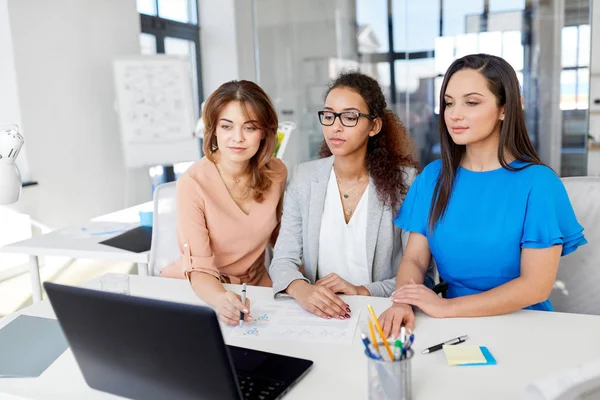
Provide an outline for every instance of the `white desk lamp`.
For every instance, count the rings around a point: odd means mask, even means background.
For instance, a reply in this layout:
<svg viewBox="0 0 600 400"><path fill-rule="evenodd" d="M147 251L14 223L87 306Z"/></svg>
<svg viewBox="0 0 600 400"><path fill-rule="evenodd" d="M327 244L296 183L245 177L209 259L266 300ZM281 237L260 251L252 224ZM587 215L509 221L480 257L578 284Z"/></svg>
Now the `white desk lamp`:
<svg viewBox="0 0 600 400"><path fill-rule="evenodd" d="M0 127L0 205L3 205L15 203L19 198L22 184L20 171L15 163L17 157L24 142L22 135L19 132L18 126L14 125Z"/></svg>

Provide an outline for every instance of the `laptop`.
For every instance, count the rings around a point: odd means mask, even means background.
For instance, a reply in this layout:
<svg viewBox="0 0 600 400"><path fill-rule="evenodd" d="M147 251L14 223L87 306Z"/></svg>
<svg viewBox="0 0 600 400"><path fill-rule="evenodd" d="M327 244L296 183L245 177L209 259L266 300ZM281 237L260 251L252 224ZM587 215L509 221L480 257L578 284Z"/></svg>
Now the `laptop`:
<svg viewBox="0 0 600 400"><path fill-rule="evenodd" d="M310 370L312 361L238 347L225 345L216 314L210 307L176 303L48 283L44 283L47 294L76 360L88 385L97 390L134 399L216 399L223 400L256 399L279 399Z"/></svg>

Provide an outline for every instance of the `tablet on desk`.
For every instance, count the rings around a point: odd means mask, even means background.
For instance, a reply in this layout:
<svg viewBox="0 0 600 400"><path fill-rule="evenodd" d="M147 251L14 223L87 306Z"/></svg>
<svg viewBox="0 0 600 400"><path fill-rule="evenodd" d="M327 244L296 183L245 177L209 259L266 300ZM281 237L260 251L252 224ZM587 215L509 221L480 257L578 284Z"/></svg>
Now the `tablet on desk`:
<svg viewBox="0 0 600 400"><path fill-rule="evenodd" d="M101 242L99 243L105 245L137 253L141 253L150 250L152 238L152 227L144 226L140 226Z"/></svg>

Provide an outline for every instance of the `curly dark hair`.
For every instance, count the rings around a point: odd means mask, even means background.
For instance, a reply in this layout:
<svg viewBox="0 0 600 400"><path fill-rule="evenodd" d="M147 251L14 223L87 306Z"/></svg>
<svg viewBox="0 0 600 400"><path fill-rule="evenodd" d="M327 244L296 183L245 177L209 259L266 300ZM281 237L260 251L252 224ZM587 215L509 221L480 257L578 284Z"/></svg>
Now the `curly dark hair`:
<svg viewBox="0 0 600 400"><path fill-rule="evenodd" d="M382 118L382 127L380 133L368 138L365 165L375 185L379 197L382 202L397 211L409 188L406 178L406 174L399 166L409 166L417 168L418 164L413 158L413 146L412 141L400 119L388 107L382 89L376 80L360 72L351 71L340 74L329 86L325 96L325 99L333 89L341 87L348 88L357 92L363 98L369 109L369 113L378 117ZM324 140L320 147L319 156L323 158L333 155Z"/></svg>

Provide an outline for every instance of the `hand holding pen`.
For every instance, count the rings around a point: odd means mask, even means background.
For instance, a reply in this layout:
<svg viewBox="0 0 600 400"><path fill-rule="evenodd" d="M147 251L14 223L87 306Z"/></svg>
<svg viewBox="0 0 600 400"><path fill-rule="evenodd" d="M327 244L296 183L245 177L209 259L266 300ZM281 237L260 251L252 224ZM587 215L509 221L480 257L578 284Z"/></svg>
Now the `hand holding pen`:
<svg viewBox="0 0 600 400"><path fill-rule="evenodd" d="M244 322L248 322L252 320L250 313L250 299L244 296L242 301L242 296L232 291L226 291L221 294L219 300L216 305L216 310L219 320L229 325L240 325L240 319L243 319Z"/></svg>

